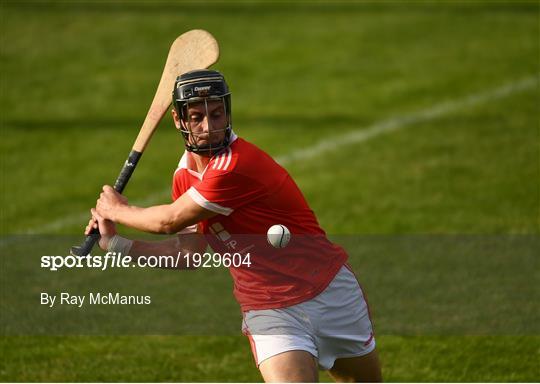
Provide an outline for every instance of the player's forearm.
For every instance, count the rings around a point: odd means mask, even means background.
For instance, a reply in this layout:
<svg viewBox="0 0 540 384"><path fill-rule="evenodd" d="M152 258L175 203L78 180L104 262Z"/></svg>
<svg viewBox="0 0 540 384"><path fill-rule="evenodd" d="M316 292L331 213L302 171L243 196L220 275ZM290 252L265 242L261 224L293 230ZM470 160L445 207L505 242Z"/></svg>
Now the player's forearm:
<svg viewBox="0 0 540 384"><path fill-rule="evenodd" d="M190 257L195 253L203 254L206 249L207 243L204 236L197 234L191 235L180 235L177 237L155 242L147 241L134 240L129 253L134 262L139 262L141 257L145 257L154 256L167 258L164 263L160 263L159 268L186 269L188 265L192 265L192 263L188 264L186 257Z"/></svg>
<svg viewBox="0 0 540 384"><path fill-rule="evenodd" d="M143 256L156 255L176 255L180 250L178 246L178 242L174 239L169 239L157 242L137 240L133 240L133 243L130 250L129 255L134 259L132 260L137 261L139 257Z"/></svg>
<svg viewBox="0 0 540 384"><path fill-rule="evenodd" d="M175 210L172 205L162 205L144 208L126 205L118 209L113 217L113 221L142 231L153 233L159 233L172 234L177 232L189 225L195 224L190 222Z"/></svg>

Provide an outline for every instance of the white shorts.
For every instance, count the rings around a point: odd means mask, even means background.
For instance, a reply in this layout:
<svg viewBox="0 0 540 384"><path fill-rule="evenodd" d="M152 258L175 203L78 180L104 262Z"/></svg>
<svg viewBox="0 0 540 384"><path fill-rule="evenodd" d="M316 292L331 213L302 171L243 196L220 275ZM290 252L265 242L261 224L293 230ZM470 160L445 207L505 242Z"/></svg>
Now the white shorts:
<svg viewBox="0 0 540 384"><path fill-rule="evenodd" d="M253 310L244 312L242 331L249 338L252 350L257 366L266 359L281 353L294 350L303 350L308 352L318 359L319 367L324 370L332 368L336 359L340 358L353 357L365 355L374 350L375 342L368 306L361 288L354 274L349 270L347 266L343 266L325 290L313 299L289 307L265 310Z"/></svg>

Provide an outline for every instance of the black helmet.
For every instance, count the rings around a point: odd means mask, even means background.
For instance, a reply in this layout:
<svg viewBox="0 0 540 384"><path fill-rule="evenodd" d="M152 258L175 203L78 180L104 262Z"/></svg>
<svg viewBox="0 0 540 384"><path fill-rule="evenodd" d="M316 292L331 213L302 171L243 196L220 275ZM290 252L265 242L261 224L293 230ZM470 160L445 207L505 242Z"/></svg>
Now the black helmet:
<svg viewBox="0 0 540 384"><path fill-rule="evenodd" d="M231 113L231 98L228 86L223 76L220 72L213 70L195 70L183 74L176 79L173 92L173 106L183 122L187 122L187 124L182 124L180 130L184 138L186 150L197 153L213 155L229 145L232 130ZM190 137L195 138L189 126L189 117L187 113L189 104L193 104L204 103L207 108L207 101L214 101L214 100L223 102L227 120L227 126L223 129L225 132L224 138L220 143L216 144L197 145L193 139L190 143Z"/></svg>

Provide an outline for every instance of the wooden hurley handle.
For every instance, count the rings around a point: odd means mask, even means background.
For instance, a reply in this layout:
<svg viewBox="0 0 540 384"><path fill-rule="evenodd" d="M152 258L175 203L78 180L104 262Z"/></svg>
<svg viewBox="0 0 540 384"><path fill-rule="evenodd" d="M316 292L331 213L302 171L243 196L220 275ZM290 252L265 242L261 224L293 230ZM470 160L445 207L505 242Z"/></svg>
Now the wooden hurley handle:
<svg viewBox="0 0 540 384"><path fill-rule="evenodd" d="M153 100L131 151L114 185L115 190L122 193L130 178L140 158L159 123L171 104L173 87L177 76L192 70L207 68L219 60L219 47L217 41L209 32L202 30L191 30L178 37L171 46L161 78ZM78 256L84 256L88 255L99 238L99 229L93 229L80 246L71 247L71 254Z"/></svg>

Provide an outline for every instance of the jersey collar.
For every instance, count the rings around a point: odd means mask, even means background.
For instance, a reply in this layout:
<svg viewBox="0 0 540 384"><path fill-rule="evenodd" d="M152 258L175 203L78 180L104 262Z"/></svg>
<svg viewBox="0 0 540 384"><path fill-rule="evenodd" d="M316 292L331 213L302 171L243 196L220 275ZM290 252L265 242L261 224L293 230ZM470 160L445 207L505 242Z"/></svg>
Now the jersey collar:
<svg viewBox="0 0 540 384"><path fill-rule="evenodd" d="M178 164L177 169L185 169L191 174L202 180L202 177L206 170L206 167L202 173L197 172L195 165L191 158L189 151L185 150ZM229 146L238 139L238 136L231 130L231 137ZM213 157L220 154L221 152L214 155Z"/></svg>

